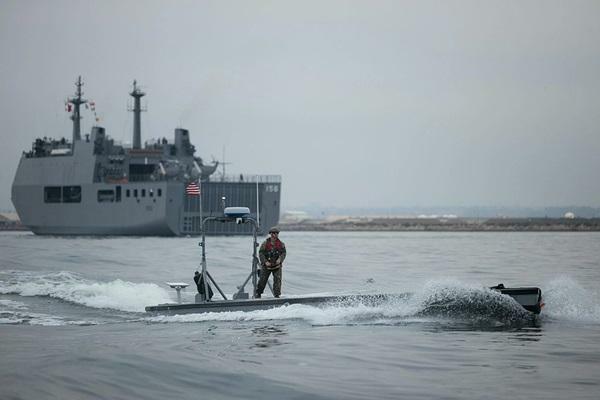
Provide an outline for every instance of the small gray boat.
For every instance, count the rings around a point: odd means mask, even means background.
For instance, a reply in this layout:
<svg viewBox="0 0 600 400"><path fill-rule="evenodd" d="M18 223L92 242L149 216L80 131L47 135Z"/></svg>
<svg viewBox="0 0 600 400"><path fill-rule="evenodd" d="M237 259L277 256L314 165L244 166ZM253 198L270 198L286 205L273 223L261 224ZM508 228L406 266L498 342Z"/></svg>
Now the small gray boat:
<svg viewBox="0 0 600 400"><path fill-rule="evenodd" d="M253 247L252 270L250 274L238 288L232 299L228 299L207 270L206 253L206 240L203 232L201 245L202 249L202 278L198 281L205 286L197 296L194 303L182 303L180 291L190 284L176 282L167 284L177 291L178 302L145 307L145 311L160 314L179 314L262 310L295 304L312 305L310 306L363 304L374 306L398 299L410 298L410 294L370 294L319 296L304 296L280 298L255 298L258 274L257 241L258 226L256 220L252 217L248 208L244 207L227 207L221 217L207 217L202 220L202 225L208 222L234 223L241 224L248 223L253 226ZM507 288L502 284L489 288L512 298L526 310L534 314L539 314L543 306L541 289L537 287L525 287ZM211 293L209 280L220 293L222 300L213 300L205 293ZM252 299L245 290L245 286L252 280L253 291Z"/></svg>

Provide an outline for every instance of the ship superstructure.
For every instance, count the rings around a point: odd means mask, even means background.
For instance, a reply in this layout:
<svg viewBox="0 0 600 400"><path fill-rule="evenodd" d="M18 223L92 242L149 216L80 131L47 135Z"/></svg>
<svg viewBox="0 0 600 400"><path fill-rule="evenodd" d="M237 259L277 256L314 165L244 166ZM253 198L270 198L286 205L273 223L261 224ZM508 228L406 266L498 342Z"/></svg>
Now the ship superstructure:
<svg viewBox="0 0 600 400"><path fill-rule="evenodd" d="M141 145L141 99L145 94L134 81L130 94L133 98L133 146L127 147L117 143L107 135L104 128L98 125L93 126L89 134L81 135L81 106L88 103L83 97L81 77L76 82L76 94L67 101L73 124L72 140L39 138L33 143L31 151L23 152L12 187L12 201L23 225L38 234L83 235L195 235L201 234L201 217L221 214L224 206L245 206L250 208L253 217L259 221L261 233L279 221L281 178L277 175L260 175L246 174L234 177L221 176L214 178L218 163L205 164L196 152L187 129L175 128L173 142L163 138ZM251 234L249 226L213 223L207 226L207 234Z"/></svg>

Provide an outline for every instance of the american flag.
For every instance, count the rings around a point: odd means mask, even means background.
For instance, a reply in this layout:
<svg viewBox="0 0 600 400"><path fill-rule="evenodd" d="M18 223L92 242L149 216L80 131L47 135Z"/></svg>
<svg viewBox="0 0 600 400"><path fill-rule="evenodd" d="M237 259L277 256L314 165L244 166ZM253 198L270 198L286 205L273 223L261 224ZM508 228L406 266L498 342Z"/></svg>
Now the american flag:
<svg viewBox="0 0 600 400"><path fill-rule="evenodd" d="M200 195L200 188L198 184L194 182L192 182L186 186L186 194L189 196L196 196Z"/></svg>

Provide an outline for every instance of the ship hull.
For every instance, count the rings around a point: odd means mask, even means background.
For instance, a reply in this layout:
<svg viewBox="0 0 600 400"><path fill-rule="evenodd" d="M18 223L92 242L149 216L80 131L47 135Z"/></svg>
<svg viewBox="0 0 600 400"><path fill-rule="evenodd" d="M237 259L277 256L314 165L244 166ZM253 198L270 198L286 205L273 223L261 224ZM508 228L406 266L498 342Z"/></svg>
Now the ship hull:
<svg viewBox="0 0 600 400"><path fill-rule="evenodd" d="M80 203L44 203L44 186L33 185L21 187L13 187L13 202L23 225L36 234L43 235L144 235L171 236L183 234L179 228L179 214L177 205L169 207L180 195L183 190L183 185L156 184L151 187L156 194L160 188L163 196L152 198L136 198L131 196L135 189L140 194L144 185L126 185L86 184L81 186L82 199ZM101 191L114 190L120 186L122 194L130 190L130 197L122 197L121 201L98 202L94 195Z"/></svg>
<svg viewBox="0 0 600 400"><path fill-rule="evenodd" d="M83 171L93 170L93 166L85 166L86 159L75 156L44 158L22 158L18 168L12 188L12 201L23 225L36 234L43 235L124 235L159 236L201 235L201 217L222 215L224 196L226 206L245 206L250 208L253 217L259 219L261 234L279 221L280 182L202 182L200 195L188 195L182 182L163 181L147 182L85 183L92 181L92 173L83 175ZM213 223L206 226L206 235L228 235L251 234L251 226ZM77 188L78 198L65 198L65 188ZM56 190L58 198L51 198L52 190Z"/></svg>

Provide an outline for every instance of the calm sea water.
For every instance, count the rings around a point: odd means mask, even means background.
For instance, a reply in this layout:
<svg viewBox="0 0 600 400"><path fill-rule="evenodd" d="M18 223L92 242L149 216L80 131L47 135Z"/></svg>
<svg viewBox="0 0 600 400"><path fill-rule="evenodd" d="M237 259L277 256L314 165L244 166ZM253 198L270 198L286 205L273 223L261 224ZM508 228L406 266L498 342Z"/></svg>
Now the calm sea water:
<svg viewBox="0 0 600 400"><path fill-rule="evenodd" d="M168 281L190 281L201 260L197 238L86 238L40 237L27 233L0 233L0 399L299 399L432 398L455 399L598 399L600 376L600 233L281 233L288 249L283 288L284 295L371 293L413 293L412 297L373 307L357 304L320 308L296 305L265 311L176 316L146 315L144 306L173 301L176 293L164 284ZM226 293L231 295L250 272L251 239L243 237L207 238L208 268ZM502 282L508 286L541 286L546 305L539 319L524 318L517 306L482 288ZM433 312L426 305L433 300L448 305ZM190 301L195 293L189 289L182 295Z"/></svg>

